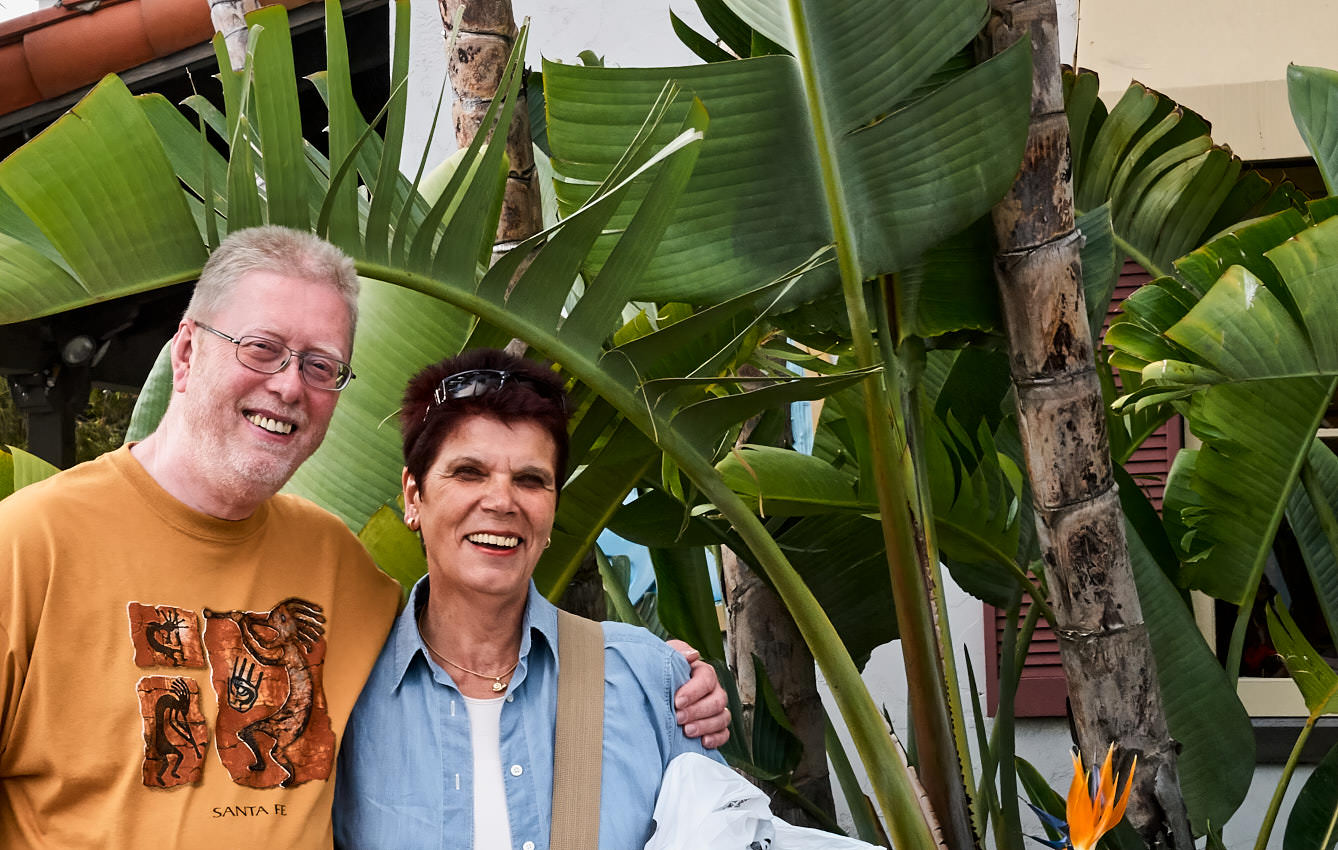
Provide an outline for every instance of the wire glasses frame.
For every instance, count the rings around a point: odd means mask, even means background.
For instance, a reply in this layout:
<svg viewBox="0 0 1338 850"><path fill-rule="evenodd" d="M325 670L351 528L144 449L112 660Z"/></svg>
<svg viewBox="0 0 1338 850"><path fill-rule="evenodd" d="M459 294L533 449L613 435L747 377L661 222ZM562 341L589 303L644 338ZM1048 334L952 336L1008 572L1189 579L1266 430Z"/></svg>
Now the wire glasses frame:
<svg viewBox="0 0 1338 850"><path fill-rule="evenodd" d="M235 351L238 362L250 369L265 374L275 374L283 371L295 356L299 361L298 371L304 383L313 388L330 391L339 391L345 388L355 376L349 364L327 355L293 349L277 341L258 336L245 336L236 338L199 321L194 321L196 326L235 345Z"/></svg>
<svg viewBox="0 0 1338 850"><path fill-rule="evenodd" d="M442 378L433 394L433 402L425 413L425 417L432 409L445 403L449 400L480 396L499 391L510 380L531 390L543 398L557 402L565 414L566 406L564 394L551 385L527 375L506 370L488 369L475 369L461 372Z"/></svg>

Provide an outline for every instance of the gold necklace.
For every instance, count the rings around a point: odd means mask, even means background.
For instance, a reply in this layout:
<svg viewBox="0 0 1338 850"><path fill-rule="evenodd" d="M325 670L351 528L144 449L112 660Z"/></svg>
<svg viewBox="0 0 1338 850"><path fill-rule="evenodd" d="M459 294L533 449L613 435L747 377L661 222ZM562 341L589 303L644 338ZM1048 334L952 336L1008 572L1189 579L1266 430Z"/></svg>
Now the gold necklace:
<svg viewBox="0 0 1338 850"><path fill-rule="evenodd" d="M424 644L434 654L453 667L482 679L493 679L491 687L493 692L500 693L506 690L509 684L501 681L502 677L510 674L518 667L519 659L506 670L499 674L494 675L477 672L463 666L451 660L429 643L422 628L422 616L421 611L416 619L419 634Z"/></svg>

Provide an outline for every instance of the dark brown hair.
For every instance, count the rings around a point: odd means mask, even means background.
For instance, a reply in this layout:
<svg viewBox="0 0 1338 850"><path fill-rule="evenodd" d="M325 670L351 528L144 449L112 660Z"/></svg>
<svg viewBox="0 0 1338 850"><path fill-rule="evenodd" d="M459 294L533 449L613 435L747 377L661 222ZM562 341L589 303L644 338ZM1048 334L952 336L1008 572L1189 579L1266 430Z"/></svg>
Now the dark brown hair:
<svg viewBox="0 0 1338 850"><path fill-rule="evenodd" d="M444 443L462 422L473 416L491 417L505 423L531 421L550 435L556 448L555 465L556 484L560 487L565 478L569 447L565 393L562 381L553 370L533 361L514 356L498 349L480 348L438 362L421 370L407 384L400 412L405 467L419 483ZM542 393L525 381L505 380L499 390L462 398L448 398L438 405L433 394L443 379L472 370L498 370L521 376L546 388Z"/></svg>

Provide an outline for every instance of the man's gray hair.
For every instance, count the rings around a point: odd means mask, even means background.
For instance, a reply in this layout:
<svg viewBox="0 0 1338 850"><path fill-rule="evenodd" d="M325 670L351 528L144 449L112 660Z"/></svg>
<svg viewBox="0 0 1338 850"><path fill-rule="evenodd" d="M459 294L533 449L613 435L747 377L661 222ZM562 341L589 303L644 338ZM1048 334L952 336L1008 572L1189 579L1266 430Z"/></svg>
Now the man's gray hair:
<svg viewBox="0 0 1338 850"><path fill-rule="evenodd" d="M220 309L239 280L248 273L258 271L272 273L330 285L343 299L348 309L351 338L356 326L359 283L352 260L339 248L311 233L276 225L266 225L236 231L228 235L213 253L205 265L185 313L186 318L208 320Z"/></svg>

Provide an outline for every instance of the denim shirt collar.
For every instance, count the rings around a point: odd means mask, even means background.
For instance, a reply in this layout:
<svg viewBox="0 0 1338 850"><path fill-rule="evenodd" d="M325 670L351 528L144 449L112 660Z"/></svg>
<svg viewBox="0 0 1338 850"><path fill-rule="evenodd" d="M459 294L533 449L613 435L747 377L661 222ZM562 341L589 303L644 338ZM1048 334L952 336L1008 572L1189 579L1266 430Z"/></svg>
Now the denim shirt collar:
<svg viewBox="0 0 1338 850"><path fill-rule="evenodd" d="M425 575L417 581L410 593L409 600L395 621L389 640L393 650L393 676L389 677L390 691L399 689L415 657L421 657L430 669L436 667L430 656L417 626L417 615L429 598L429 577ZM544 639L537 643L547 655L556 670L557 664L557 608L540 594L531 579L529 586L522 628L518 665L509 685L512 691L524 681L529 665L529 655L534 645L533 635L537 633ZM453 685L451 680L443 683Z"/></svg>

